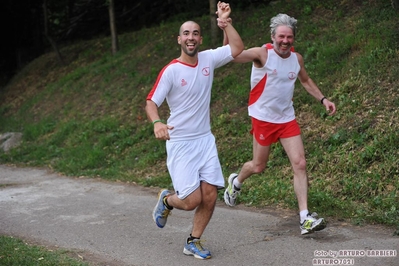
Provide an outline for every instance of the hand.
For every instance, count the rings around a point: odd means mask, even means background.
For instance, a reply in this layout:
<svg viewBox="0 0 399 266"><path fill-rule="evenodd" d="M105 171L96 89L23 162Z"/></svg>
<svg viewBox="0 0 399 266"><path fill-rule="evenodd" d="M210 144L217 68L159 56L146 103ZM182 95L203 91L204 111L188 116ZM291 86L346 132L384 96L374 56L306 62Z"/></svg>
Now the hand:
<svg viewBox="0 0 399 266"><path fill-rule="evenodd" d="M217 18L217 23L219 28L223 30L223 29L227 27L228 23L232 24L232 20L231 18L223 19Z"/></svg>
<svg viewBox="0 0 399 266"><path fill-rule="evenodd" d="M330 100L326 99L323 102L323 104L326 108L326 110L329 116L330 115L334 115L336 112L336 108L334 103L329 101Z"/></svg>
<svg viewBox="0 0 399 266"><path fill-rule="evenodd" d="M154 124L154 133L156 138L158 139L165 140L169 140L170 138L169 134L169 130L171 130L175 127L167 125L161 122L158 122Z"/></svg>
<svg viewBox="0 0 399 266"><path fill-rule="evenodd" d="M229 4L222 2L219 1L217 5L217 9L216 13L220 19L225 19L229 18L231 11Z"/></svg>

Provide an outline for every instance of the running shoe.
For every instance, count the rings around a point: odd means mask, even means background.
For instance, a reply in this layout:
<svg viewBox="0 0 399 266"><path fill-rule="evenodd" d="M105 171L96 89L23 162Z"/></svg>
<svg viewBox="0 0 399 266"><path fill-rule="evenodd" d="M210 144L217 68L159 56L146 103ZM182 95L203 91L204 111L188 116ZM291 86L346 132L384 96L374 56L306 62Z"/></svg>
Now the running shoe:
<svg viewBox="0 0 399 266"><path fill-rule="evenodd" d="M193 240L187 240L184 248L183 253L186 255L190 255L196 257L194 258L203 259L207 259L211 258L211 254L210 251L202 247L200 239L195 239Z"/></svg>
<svg viewBox="0 0 399 266"><path fill-rule="evenodd" d="M163 198L167 195L170 194L170 191L164 189L160 191L158 195L158 201L153 211L153 219L159 228L163 228L166 224L168 215L170 214L171 210L170 210L165 206L163 202Z"/></svg>
<svg viewBox="0 0 399 266"><path fill-rule="evenodd" d="M303 223L300 223L301 234L303 235L311 233L322 230L325 228L327 223L326 222L324 219L325 218L318 218L318 217L317 213L311 213L313 214L308 214Z"/></svg>
<svg viewBox="0 0 399 266"><path fill-rule="evenodd" d="M225 203L229 206L232 207L236 205L236 199L239 193L240 193L240 189L239 189L233 185L233 182L236 177L237 179L238 174L234 173L230 175L228 179L228 186L225 191L224 196Z"/></svg>

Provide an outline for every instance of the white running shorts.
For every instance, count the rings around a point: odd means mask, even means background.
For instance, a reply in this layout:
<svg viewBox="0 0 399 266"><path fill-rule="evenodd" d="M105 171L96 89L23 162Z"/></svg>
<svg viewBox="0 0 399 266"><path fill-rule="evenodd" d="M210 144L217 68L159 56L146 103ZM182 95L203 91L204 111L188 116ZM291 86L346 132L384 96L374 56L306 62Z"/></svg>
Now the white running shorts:
<svg viewBox="0 0 399 266"><path fill-rule="evenodd" d="M182 141L166 141L167 159L167 165L173 184L175 192L180 199L184 199L193 192L200 186L200 182L202 181L215 186L219 189L224 188L224 180L218 155L214 135L209 133L209 135L192 140Z"/></svg>

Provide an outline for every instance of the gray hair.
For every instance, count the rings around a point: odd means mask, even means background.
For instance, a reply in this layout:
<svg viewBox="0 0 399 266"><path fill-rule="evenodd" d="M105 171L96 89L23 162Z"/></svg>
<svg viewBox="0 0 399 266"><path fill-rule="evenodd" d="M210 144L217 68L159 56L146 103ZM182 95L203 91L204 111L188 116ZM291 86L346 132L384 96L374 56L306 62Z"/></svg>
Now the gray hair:
<svg viewBox="0 0 399 266"><path fill-rule="evenodd" d="M292 29L295 38L296 32L296 25L297 21L296 19L285 14L279 14L274 17L271 20L270 29L271 27L271 35L274 36L276 32L276 28L279 26L283 25L288 27Z"/></svg>

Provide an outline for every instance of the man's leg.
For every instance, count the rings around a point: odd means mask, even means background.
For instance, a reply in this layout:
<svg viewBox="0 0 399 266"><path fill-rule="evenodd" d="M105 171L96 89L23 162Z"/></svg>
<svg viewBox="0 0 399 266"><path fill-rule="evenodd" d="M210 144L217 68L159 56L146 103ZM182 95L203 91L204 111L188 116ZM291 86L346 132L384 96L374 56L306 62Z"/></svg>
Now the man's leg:
<svg viewBox="0 0 399 266"><path fill-rule="evenodd" d="M254 174L257 174L262 172L266 167L270 152L270 147L272 146L263 146L259 144L255 138L254 136L253 138L253 158L252 160L245 163L244 164L242 168L237 177L237 180L241 183L242 183L249 177Z"/></svg>
<svg viewBox="0 0 399 266"><path fill-rule="evenodd" d="M302 139L300 135L292 137L279 139L286 152L291 164L294 174L294 190L297 198L300 211L308 209L307 203L308 185L308 181L306 171L306 162L303 144Z"/></svg>
<svg viewBox="0 0 399 266"><path fill-rule="evenodd" d="M217 189L216 187L205 182L201 182L200 188L196 190L184 199L179 199L175 193L167 197L167 204L171 207L182 210L190 211L196 209L194 216L192 234L194 236L200 238L211 218L214 210L217 198Z"/></svg>
<svg viewBox="0 0 399 266"><path fill-rule="evenodd" d="M270 146L261 146L253 136L253 159L245 163L242 168L238 175L234 173L229 176L228 181L228 186L225 191L224 195L224 199L226 204L231 207L236 205L236 199L241 189L242 183L253 174L261 173L266 167L266 166L270 152Z"/></svg>
<svg viewBox="0 0 399 266"><path fill-rule="evenodd" d="M292 137L279 139L284 148L288 156L291 163L294 174L294 190L298 201L298 205L300 212L300 227L302 235L310 233L324 229L326 225L324 218L318 218L311 215L308 210L308 180L306 170L306 162L304 149L302 139L300 135Z"/></svg>
<svg viewBox="0 0 399 266"><path fill-rule="evenodd" d="M215 208L217 197L217 189L216 187L205 182L201 182L200 188L196 190L184 199L179 199L175 193L167 197L167 204L171 207L182 210L190 211L196 209L194 216L193 223L192 236L200 238L211 218L213 214Z"/></svg>
<svg viewBox="0 0 399 266"><path fill-rule="evenodd" d="M172 194L168 196L167 197L167 204L171 207L181 210L189 211L193 210L199 206L202 200L202 196L201 187L200 187L190 194L190 195L183 199L178 198L177 194Z"/></svg>
<svg viewBox="0 0 399 266"><path fill-rule="evenodd" d="M211 258L211 252L203 247L201 243L200 239L213 214L215 208L217 197L217 188L214 186L202 181L200 186L199 191L201 191L201 196L202 200L196 210L194 215L193 222L193 227L190 236L187 240L183 250L183 253L187 255L192 255L196 258L201 259L207 259Z"/></svg>
<svg viewBox="0 0 399 266"><path fill-rule="evenodd" d="M182 210L190 211L195 209L202 201L202 197L200 187L184 199L179 199L177 195L172 193L166 189L161 190L158 195L158 201L153 211L153 218L158 227L162 228L166 225L167 219L169 215L171 210L174 208Z"/></svg>
<svg viewBox="0 0 399 266"><path fill-rule="evenodd" d="M211 254L209 250L203 248L200 239L213 214L215 208L217 197L217 187L204 182L200 182L200 187L184 199L179 199L176 194L172 194L166 189L160 191L159 199L154 211L154 220L161 229L165 226L168 215L173 208L189 211L196 209L193 220L193 227L190 236L187 240L183 250L184 254L193 256L200 259L207 259L211 258Z"/></svg>
<svg viewBox="0 0 399 266"><path fill-rule="evenodd" d="M201 237L213 214L215 208L217 197L217 189L216 187L205 182L201 182L200 188L202 196L202 200L196 210L194 215L193 222L192 236L199 238Z"/></svg>

